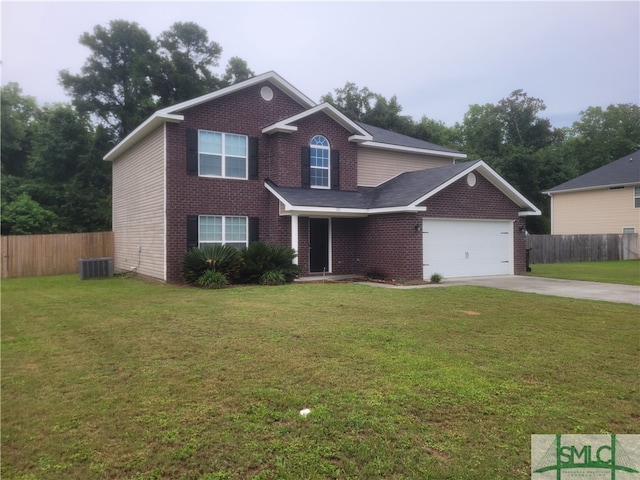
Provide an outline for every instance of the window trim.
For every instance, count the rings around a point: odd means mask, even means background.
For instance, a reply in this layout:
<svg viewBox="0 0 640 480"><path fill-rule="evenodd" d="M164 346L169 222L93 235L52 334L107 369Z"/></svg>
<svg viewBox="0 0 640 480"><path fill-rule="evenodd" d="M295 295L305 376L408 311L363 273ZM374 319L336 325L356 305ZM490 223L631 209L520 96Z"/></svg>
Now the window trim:
<svg viewBox="0 0 640 480"><path fill-rule="evenodd" d="M229 133L211 130L202 129L198 129L197 141L198 139L197 148L198 176L208 178L222 178L236 180L247 180L249 177L249 137L246 135L233 133ZM220 153L221 159L221 175L205 174L201 172L201 154L217 155L217 153L201 151L200 142L200 136L201 132L208 133L213 133L222 135L222 152ZM226 161L227 157L226 150L226 139L227 135L231 135L235 136L244 137L245 143L244 168L244 176L242 177L226 175ZM243 158L236 155L228 155L232 158Z"/></svg>
<svg viewBox="0 0 640 480"><path fill-rule="evenodd" d="M633 194L634 204L634 208L640 208L640 186L634 186Z"/></svg>
<svg viewBox="0 0 640 480"><path fill-rule="evenodd" d="M622 227L622 233L625 234L635 234L636 232L636 228L634 227ZM624 231L627 230L631 230L633 231L626 232Z"/></svg>
<svg viewBox="0 0 640 480"><path fill-rule="evenodd" d="M310 152L309 165L309 187L315 189L331 189L331 145L328 139L323 135L318 134L312 137L309 143ZM315 149L325 150L327 153L327 167L323 167L313 166L312 164L313 150ZM318 170L325 170L327 173L327 185L313 185L313 169ZM319 137L326 141L327 145L313 145L313 140Z"/></svg>
<svg viewBox="0 0 640 480"><path fill-rule="evenodd" d="M244 247L247 247L249 243L249 217L245 216L231 215L198 215L198 248L200 248L204 245L214 245L237 244L244 243ZM217 242L207 241L203 242L201 232L202 234L201 222L203 218L221 218L222 220L221 242ZM227 240L226 235L226 230L227 228L226 221L231 218L239 218L244 219L245 229L245 238L244 242L231 240Z"/></svg>

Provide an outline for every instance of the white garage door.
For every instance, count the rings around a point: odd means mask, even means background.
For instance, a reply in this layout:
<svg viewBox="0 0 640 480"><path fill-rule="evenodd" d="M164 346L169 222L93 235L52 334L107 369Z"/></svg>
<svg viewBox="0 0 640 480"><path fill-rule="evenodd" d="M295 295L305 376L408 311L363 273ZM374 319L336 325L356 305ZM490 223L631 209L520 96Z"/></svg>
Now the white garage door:
<svg viewBox="0 0 640 480"><path fill-rule="evenodd" d="M457 220L423 219L423 278L429 280L432 274L438 273L445 278L492 275L513 274L513 221Z"/></svg>

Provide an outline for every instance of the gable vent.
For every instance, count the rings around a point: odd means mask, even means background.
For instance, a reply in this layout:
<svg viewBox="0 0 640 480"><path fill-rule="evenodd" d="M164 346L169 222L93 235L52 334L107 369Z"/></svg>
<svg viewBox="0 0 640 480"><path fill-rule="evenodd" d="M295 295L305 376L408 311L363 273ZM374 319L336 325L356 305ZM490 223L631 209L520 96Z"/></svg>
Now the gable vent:
<svg viewBox="0 0 640 480"><path fill-rule="evenodd" d="M81 280L96 278L107 278L113 276L113 259L109 257L103 258L79 259L78 265L80 281Z"/></svg>

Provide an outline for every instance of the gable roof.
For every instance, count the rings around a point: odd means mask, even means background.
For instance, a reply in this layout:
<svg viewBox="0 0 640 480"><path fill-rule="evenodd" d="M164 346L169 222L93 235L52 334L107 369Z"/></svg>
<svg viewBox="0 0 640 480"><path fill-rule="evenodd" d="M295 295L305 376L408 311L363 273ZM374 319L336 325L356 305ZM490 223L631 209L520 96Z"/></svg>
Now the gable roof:
<svg viewBox="0 0 640 480"><path fill-rule="evenodd" d="M334 216L367 216L372 214L427 211L425 207L420 204L469 173L476 171L481 174L520 208L520 216L541 215L541 211L519 193L483 161L479 160L472 162L465 162L441 167L403 173L377 187L360 187L355 191L347 191L286 187L279 187L270 181L265 182L265 187L280 200L286 213L294 215L308 215L313 213Z"/></svg>
<svg viewBox="0 0 640 480"><path fill-rule="evenodd" d="M372 136L371 141L363 143L363 146L368 146L376 148L389 148L392 146L398 147L406 151L419 151L424 154L424 150L436 155L443 155L455 158L467 158L466 154L453 149L415 138L387 130L361 122L356 122Z"/></svg>
<svg viewBox="0 0 640 480"><path fill-rule="evenodd" d="M159 110L154 113L106 154L103 159L109 161L113 160L155 129L166 122L178 123L184 121L184 117L180 112L201 104L233 93L260 83L268 81L279 88L300 105L307 109L316 106L314 102L275 72L271 71L222 89Z"/></svg>
<svg viewBox="0 0 640 480"><path fill-rule="evenodd" d="M268 134L280 132L289 133L297 131L297 127L294 123L322 111L353 135L348 140L359 142L367 141L372 139L371 135L356 122L352 121L336 108L328 103L323 103L291 117L282 120L264 128L261 132Z"/></svg>
<svg viewBox="0 0 640 480"><path fill-rule="evenodd" d="M544 192L550 195L557 193L570 191L589 190L628 185L640 184L640 148L634 152L628 155L552 188Z"/></svg>
<svg viewBox="0 0 640 480"><path fill-rule="evenodd" d="M185 120L182 111L233 93L260 83L268 81L284 92L305 109L302 113L275 123L263 129L263 133L268 134L278 132L293 132L297 129L295 122L319 112L323 112L351 133L349 140L368 147L374 148L440 156L456 159L464 159L467 155L455 150L369 125L351 120L330 104L326 103L318 105L275 72L271 71L222 89L156 111L102 158L111 162L134 145L140 140L160 126L165 123L179 123Z"/></svg>

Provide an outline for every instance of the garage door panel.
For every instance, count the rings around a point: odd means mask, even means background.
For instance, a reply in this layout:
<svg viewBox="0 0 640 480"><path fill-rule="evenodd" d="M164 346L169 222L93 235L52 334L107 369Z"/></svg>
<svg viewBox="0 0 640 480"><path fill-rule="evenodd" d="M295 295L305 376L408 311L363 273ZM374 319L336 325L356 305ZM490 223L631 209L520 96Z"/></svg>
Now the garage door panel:
<svg viewBox="0 0 640 480"><path fill-rule="evenodd" d="M508 221L450 220L434 219L425 219L423 223L423 273L426 280L434 273L438 273L447 278L470 276L507 274L513 274L513 223Z"/></svg>

